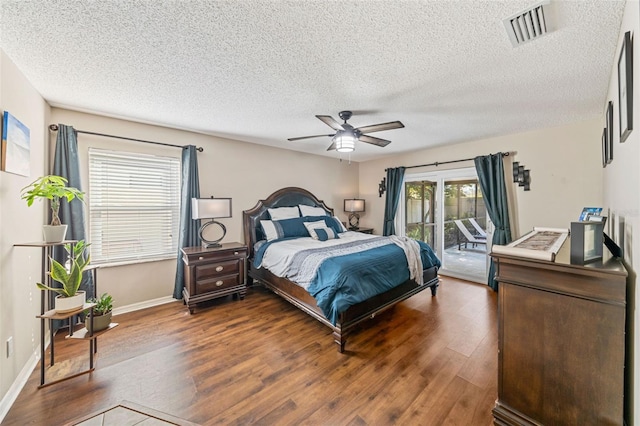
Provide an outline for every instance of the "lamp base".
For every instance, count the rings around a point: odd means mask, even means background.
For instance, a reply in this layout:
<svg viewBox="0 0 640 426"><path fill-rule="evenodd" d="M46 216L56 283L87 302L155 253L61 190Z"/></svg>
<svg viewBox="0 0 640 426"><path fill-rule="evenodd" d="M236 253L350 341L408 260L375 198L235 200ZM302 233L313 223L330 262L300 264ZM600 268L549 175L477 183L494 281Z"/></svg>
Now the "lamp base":
<svg viewBox="0 0 640 426"><path fill-rule="evenodd" d="M210 248L221 247L220 241L223 239L226 234L226 227L221 223L214 220L205 223L200 227L199 234L200 238L202 241L202 246L205 248ZM203 233L205 228L212 224L217 224L222 230L222 235L219 239L215 240L208 240L204 238Z"/></svg>
<svg viewBox="0 0 640 426"><path fill-rule="evenodd" d="M208 243L203 241L202 243L202 247L205 248L215 248L222 247L222 244L218 243Z"/></svg>
<svg viewBox="0 0 640 426"><path fill-rule="evenodd" d="M350 224L349 229L354 231L359 229L359 215L356 213L351 213L348 218L349 226Z"/></svg>

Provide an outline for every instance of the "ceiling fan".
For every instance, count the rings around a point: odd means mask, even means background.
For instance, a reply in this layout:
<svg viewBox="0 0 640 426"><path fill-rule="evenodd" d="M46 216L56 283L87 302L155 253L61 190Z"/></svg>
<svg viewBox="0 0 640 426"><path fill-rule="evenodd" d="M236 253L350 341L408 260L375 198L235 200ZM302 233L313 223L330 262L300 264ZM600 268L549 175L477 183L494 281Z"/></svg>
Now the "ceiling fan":
<svg viewBox="0 0 640 426"><path fill-rule="evenodd" d="M382 147L388 145L391 141L371 136L366 133L395 129L405 127L400 121L396 121L365 126L355 128L346 122L352 117L352 111L341 111L338 116L345 122L341 124L332 117L327 115L317 115L315 116L337 132L324 135L319 135L291 138L287 140L292 141L320 137L332 137L332 144L328 147L327 152L334 149L339 152L350 152L354 151L356 141L368 143Z"/></svg>

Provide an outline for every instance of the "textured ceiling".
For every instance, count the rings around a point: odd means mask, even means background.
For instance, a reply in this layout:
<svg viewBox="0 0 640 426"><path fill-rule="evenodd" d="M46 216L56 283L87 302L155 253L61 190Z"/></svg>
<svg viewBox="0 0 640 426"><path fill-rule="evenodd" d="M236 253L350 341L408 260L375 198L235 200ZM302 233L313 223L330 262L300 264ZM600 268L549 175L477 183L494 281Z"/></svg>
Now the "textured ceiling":
<svg viewBox="0 0 640 426"><path fill-rule="evenodd" d="M188 0L101 0L1 0L0 46L51 105L129 119L339 158L338 152L325 152L331 141L328 137L289 142L287 138L333 132L314 115L331 115L337 119L339 110L354 110L350 123L356 127L398 119L407 127L372 134L393 141L385 148L359 143L351 158L358 161L445 144L473 140L601 117L611 71L616 60L616 46L625 1L552 1L546 12L553 24L550 34L514 49L501 21L535 4L536 0L475 1L416 0L412 1Z"/></svg>

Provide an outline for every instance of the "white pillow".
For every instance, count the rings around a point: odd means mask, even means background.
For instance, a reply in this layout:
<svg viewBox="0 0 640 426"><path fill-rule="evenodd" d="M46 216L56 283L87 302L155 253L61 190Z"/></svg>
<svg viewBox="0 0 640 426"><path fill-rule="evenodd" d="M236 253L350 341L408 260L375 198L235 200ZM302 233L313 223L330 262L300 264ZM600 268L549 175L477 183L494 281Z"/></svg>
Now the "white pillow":
<svg viewBox="0 0 640 426"><path fill-rule="evenodd" d="M315 233L314 229L323 228L327 226L325 222L323 221L316 221L314 222L305 222L304 225L312 238L317 240L319 236Z"/></svg>
<svg viewBox="0 0 640 426"><path fill-rule="evenodd" d="M268 211L270 215L271 220L280 220L300 217L300 213L297 207L281 207L279 208L269 208Z"/></svg>
<svg viewBox="0 0 640 426"><path fill-rule="evenodd" d="M314 207L306 205L300 205L298 206L303 217L308 216L328 216L327 212L324 208L320 207Z"/></svg>

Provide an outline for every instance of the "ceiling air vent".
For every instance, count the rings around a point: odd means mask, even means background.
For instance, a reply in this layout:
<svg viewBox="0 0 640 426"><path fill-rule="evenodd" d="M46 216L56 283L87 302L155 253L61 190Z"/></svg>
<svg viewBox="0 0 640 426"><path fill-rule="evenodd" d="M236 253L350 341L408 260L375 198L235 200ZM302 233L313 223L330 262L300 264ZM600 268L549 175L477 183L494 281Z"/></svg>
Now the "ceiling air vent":
<svg viewBox="0 0 640 426"><path fill-rule="evenodd" d="M548 8L543 8L549 5L549 1L545 1L502 21L503 22L510 40L514 47L539 38L544 35L549 31Z"/></svg>

